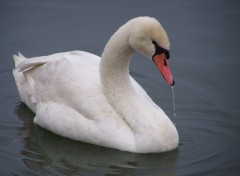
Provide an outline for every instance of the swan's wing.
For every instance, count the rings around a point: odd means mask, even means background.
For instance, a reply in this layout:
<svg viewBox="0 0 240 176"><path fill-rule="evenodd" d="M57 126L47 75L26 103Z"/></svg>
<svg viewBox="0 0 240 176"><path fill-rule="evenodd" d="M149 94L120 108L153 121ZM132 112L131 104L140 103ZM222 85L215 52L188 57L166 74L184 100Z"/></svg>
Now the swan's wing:
<svg viewBox="0 0 240 176"><path fill-rule="evenodd" d="M42 65L46 63L55 61L63 58L64 53L60 53L54 54L47 56L34 57L29 59L25 58L20 52L18 56L16 55L13 56L15 61L16 68L15 69L19 72L23 72L32 68Z"/></svg>
<svg viewBox="0 0 240 176"><path fill-rule="evenodd" d="M18 55L14 55L13 57L15 62L15 69L13 69L13 73L20 97L23 102L26 103L31 110L35 111L35 107L37 102L35 90L36 86L35 87L36 80L33 74L31 74L33 70L47 63L57 61L55 60L62 59L62 57L63 53L59 53L48 56L34 57L29 59L24 57L20 52Z"/></svg>
<svg viewBox="0 0 240 176"><path fill-rule="evenodd" d="M100 58L97 56L86 52L78 51L71 51L73 52L60 53L48 56L38 57L29 59L25 59L17 65L17 69L15 69L14 73L21 100L28 105L30 109L36 112L36 107L38 103L47 102L57 102L60 104L64 104L77 110L87 118L100 118L105 116L100 114L102 109L107 109L106 113L114 114L115 113L108 104L101 87L99 73L99 66Z"/></svg>
<svg viewBox="0 0 240 176"><path fill-rule="evenodd" d="M34 118L34 123L38 124L40 126L64 137L67 137L72 139L84 141L86 142L93 143L95 139L93 139L94 135L95 134L97 129L94 122L86 118L80 113L74 109L70 107L60 103L52 102L48 101L50 102L42 103L38 103L36 107L36 115ZM88 133L84 132L88 130Z"/></svg>
<svg viewBox="0 0 240 176"><path fill-rule="evenodd" d="M114 118L107 118L106 120L96 121L87 118L80 113L80 112L73 108L64 104L57 103L48 101L50 102L44 103L39 103L36 107L36 115L34 119L34 123L38 124L40 126L64 137L70 138L74 140L78 140L89 143L98 145L107 146L113 148L117 148L121 150L126 150L126 144L128 144L127 149L132 151L135 146L134 137L129 129L126 124L121 121L116 122ZM121 131L121 133L118 132Z"/></svg>
<svg viewBox="0 0 240 176"><path fill-rule="evenodd" d="M46 63L48 61L36 60L26 60L20 63L20 64L16 66L17 71L22 72L23 72L30 69L35 67Z"/></svg>

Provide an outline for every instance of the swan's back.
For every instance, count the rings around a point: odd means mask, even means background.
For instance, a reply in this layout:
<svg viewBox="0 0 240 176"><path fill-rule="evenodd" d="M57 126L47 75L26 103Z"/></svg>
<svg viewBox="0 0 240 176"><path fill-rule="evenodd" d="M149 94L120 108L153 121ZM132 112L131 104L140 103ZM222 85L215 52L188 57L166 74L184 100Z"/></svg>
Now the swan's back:
<svg viewBox="0 0 240 176"><path fill-rule="evenodd" d="M100 58L92 54L80 51L73 51L71 52L59 53L47 56L35 57L28 59L23 56L24 55L19 54L19 56L15 55L14 56L15 63L16 67L13 72L15 79L19 92L21 99L24 102L34 111L36 110L36 104L43 101L47 101L50 99L53 101L59 101L55 99L60 95L56 95L57 92L62 93L61 90L67 87L67 89L72 86L81 85L87 84L87 80L91 80L91 76L97 77L96 82L99 80L97 72L98 72L99 59ZM89 79L84 79L84 77L87 78L89 77ZM69 90L65 92L69 92Z"/></svg>
<svg viewBox="0 0 240 176"><path fill-rule="evenodd" d="M29 106L31 110L35 112L37 103L51 99L53 101L58 101L61 96L61 102L69 100L71 102L76 104L86 100L82 100L85 95L89 98L90 97L95 96L95 101L100 95L103 96L102 87L100 82L99 71L99 67L100 57L90 53L82 51L70 51L72 52L57 53L52 55L29 58L25 58L22 54L14 55L15 69L13 69L13 73L20 96L21 100ZM153 105L157 107L141 86L131 77L132 84L135 90L137 95L144 101L146 101ZM76 96L80 94L80 97ZM81 100L79 100L76 98L80 98ZM68 89L71 88L71 91ZM67 104L67 102L63 102ZM72 100L76 99L75 101Z"/></svg>

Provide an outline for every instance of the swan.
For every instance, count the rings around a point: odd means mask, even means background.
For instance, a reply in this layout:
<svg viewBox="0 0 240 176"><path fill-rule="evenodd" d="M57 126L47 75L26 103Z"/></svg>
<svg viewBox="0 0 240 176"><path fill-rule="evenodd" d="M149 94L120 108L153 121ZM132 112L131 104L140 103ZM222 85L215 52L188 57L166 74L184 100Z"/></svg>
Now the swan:
<svg viewBox="0 0 240 176"><path fill-rule="evenodd" d="M175 126L161 108L156 105L141 86L129 75L129 64L133 54L136 51L153 60L156 65L169 85L173 86L174 82L169 65L169 55L170 43L167 35L164 29L156 19L151 17L138 17L128 21L115 32L106 45L102 54L101 58L93 54L82 51L74 51L58 53L47 56L43 56L30 58L26 58L20 53L13 56L15 63L15 67L13 73L21 100L35 113L34 123L54 133L70 139L130 152L137 153L152 153L169 151L177 148L179 143L179 136Z"/></svg>

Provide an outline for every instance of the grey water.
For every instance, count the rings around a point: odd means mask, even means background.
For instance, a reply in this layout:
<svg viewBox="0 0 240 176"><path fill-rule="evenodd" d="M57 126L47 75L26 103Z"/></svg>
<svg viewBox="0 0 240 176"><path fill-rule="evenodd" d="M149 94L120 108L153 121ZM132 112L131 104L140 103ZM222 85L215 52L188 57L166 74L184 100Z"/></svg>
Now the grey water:
<svg viewBox="0 0 240 176"><path fill-rule="evenodd" d="M240 44L240 1L234 0L210 0L206 1L198 0L147 0L118 1L70 0L0 0L0 144L0 175L119 175L165 175L188 176L192 175L217 176L221 175L234 176L240 175L240 137L240 95L239 91L240 83ZM12 74L13 63L12 56L19 51L27 57L47 55L59 52L75 50L83 50L100 55L106 43L115 30L128 20L138 16L152 16L158 19L167 31L171 42L170 63L176 84L174 88L177 119L174 119L171 89L164 80L153 63L139 54L135 54L131 63L130 74L138 81L151 97L166 113L177 127L180 138L180 144L177 150L165 153L153 154L135 154L96 146L66 139L51 133L33 124L34 115L20 100Z"/></svg>

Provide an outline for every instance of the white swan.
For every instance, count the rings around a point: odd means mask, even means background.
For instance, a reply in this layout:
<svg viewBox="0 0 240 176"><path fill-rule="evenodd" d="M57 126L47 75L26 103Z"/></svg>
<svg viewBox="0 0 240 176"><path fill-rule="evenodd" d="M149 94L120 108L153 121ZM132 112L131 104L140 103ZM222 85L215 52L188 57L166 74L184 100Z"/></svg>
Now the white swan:
<svg viewBox="0 0 240 176"><path fill-rule="evenodd" d="M129 74L129 63L134 52L136 50L154 61L160 70L166 80L170 85L174 84L168 62L169 54L168 52L170 45L166 32L161 25L156 19L148 17L139 17L129 21L117 30L106 45L101 58L95 55L81 51L75 51L60 53L28 59L21 55L14 55L14 58L16 67L13 72L21 99L31 110L35 112L34 123L59 135L76 140L130 152L143 153L163 152L177 148L179 141L179 137L176 129L171 121L162 110L151 99L141 87Z"/></svg>

